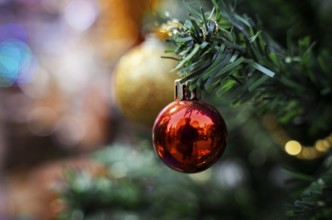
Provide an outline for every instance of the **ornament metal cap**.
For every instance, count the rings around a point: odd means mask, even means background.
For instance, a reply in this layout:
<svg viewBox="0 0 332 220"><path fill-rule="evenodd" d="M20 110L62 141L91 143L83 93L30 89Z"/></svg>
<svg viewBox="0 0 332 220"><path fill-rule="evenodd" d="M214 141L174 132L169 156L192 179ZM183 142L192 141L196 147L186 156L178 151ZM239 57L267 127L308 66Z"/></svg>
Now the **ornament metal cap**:
<svg viewBox="0 0 332 220"><path fill-rule="evenodd" d="M190 91L189 87L193 82L190 80L189 80L185 82L181 82L182 80L183 79L178 79L174 81L175 90L174 93L174 99L177 100L198 100L200 99L200 95L197 89Z"/></svg>

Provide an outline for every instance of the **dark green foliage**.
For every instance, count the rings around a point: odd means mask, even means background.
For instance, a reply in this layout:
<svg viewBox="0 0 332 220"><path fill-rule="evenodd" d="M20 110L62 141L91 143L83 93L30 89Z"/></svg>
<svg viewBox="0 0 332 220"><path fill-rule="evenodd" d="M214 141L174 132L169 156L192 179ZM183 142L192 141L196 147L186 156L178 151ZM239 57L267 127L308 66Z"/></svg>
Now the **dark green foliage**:
<svg viewBox="0 0 332 220"><path fill-rule="evenodd" d="M183 81L192 80L191 90L197 87L207 93L229 99L234 105L250 101L254 105L256 112L262 114L268 112L272 112L277 115L281 123L289 123L294 119L303 124L310 125L307 129L309 136L316 137L320 133L328 133L332 120L332 114L328 114L332 109L331 101L332 95L332 64L329 60L332 55L331 51L324 49L313 51L315 44L311 42L309 37L305 37L295 42L289 38L287 48L282 48L258 25L250 17L238 15L232 7L220 0L213 0L213 10L205 12L203 8L199 10L191 7L191 14L188 19L173 28L174 34L171 40L178 48L168 51L176 54L181 59L175 69ZM317 123L316 118L323 115L324 119Z"/></svg>
<svg viewBox="0 0 332 220"><path fill-rule="evenodd" d="M230 7L222 2L213 1L214 9L206 14L202 8L200 12L191 7L191 15L189 19L181 23L180 27L176 27L175 35L173 37L173 42L178 46L176 50L170 51L183 58L174 69L179 71L179 75L184 77L183 81L190 80L194 81L192 89L197 86L204 90L209 92L214 91L218 94L224 94L225 92L236 91L234 103L248 95L248 91L252 91L261 84L268 79L266 76L273 77L275 73L270 69L265 67L273 65L272 60L265 58L272 52L266 43L262 33L257 28L250 18L237 15Z"/></svg>
<svg viewBox="0 0 332 220"><path fill-rule="evenodd" d="M331 156L327 158L323 174L319 175L319 177L314 181L310 183L308 187L304 190L296 201L291 205L287 205L287 215L293 219L297 219L320 220L331 219L332 215L332 170L331 161L332 157Z"/></svg>
<svg viewBox="0 0 332 220"><path fill-rule="evenodd" d="M159 162L152 150L145 144L136 148L118 144L114 145L100 151L93 155L94 159L106 166L108 172L101 175L92 174L85 170L70 170L66 171L65 187L59 191L59 195L63 202L65 208L57 219L62 220L77 219L88 220L130 219L145 220L160 219L164 220L175 219L201 220L206 219L220 219L221 215L224 219L233 220L244 219L255 220L257 216L266 215L272 215L266 210L261 210L263 205L266 209L273 207L272 203L260 203L259 199L255 197L255 188L265 186L264 182L249 184L243 184L250 179L244 179L236 183L238 187L227 185L219 178L225 178L218 173L218 168L201 174L187 175L173 171ZM266 199L269 188L265 187L258 195ZM273 189L278 190L274 185Z"/></svg>
<svg viewBox="0 0 332 220"><path fill-rule="evenodd" d="M139 151L134 150L125 145L118 145L95 153L94 158L107 167L107 172L101 175L93 175L87 171L83 170L68 170L65 179L67 186L65 190L62 189L59 195L62 197L67 208L57 218L66 220L71 219L76 219L74 215L79 215L79 219L89 220L125 219L132 215L140 219L183 219L187 216L196 216L198 202L196 196L191 193L196 184L189 181L187 177L177 173L163 171L164 167L158 166L152 151L144 148ZM163 208L168 206L168 210Z"/></svg>

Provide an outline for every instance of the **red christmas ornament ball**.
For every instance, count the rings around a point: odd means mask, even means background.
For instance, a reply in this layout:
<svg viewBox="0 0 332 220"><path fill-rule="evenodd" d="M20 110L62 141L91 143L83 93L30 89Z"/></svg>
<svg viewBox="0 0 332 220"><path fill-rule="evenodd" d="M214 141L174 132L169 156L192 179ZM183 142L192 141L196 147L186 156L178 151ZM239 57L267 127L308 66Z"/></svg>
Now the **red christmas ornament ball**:
<svg viewBox="0 0 332 220"><path fill-rule="evenodd" d="M159 157L166 165L175 170L186 173L194 173L202 171L213 165L220 157L223 153L227 142L227 129L223 118L218 111L211 105L201 100L183 98L174 101L164 108L159 114L153 126L153 142L155 150Z"/></svg>

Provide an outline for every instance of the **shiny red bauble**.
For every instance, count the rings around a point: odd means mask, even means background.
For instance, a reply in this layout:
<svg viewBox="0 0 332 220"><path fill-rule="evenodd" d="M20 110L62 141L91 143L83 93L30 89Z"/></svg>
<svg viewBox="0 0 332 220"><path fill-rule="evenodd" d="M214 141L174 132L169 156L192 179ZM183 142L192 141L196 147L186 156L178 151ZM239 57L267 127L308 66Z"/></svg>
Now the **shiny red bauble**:
<svg viewBox="0 0 332 220"><path fill-rule="evenodd" d="M224 151L227 141L227 129L224 120L216 108L205 102L196 98L186 98L184 95L181 99L177 99L164 108L159 114L153 126L153 142L156 153L165 164L171 168L184 173L194 173L202 171L213 165L220 157Z"/></svg>

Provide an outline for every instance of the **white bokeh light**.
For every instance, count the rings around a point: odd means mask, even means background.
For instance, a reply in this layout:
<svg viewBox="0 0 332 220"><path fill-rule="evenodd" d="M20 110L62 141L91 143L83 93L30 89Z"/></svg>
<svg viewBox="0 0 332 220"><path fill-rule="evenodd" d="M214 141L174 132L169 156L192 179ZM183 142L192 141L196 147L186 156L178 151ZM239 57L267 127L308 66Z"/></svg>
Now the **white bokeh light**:
<svg viewBox="0 0 332 220"><path fill-rule="evenodd" d="M216 181L220 183L223 187L228 188L235 188L246 180L247 176L247 175L246 171L242 165L242 164L235 160L228 160L224 162L216 169L216 176L215 174Z"/></svg>
<svg viewBox="0 0 332 220"><path fill-rule="evenodd" d="M76 30L80 31L84 31L88 29L95 21L98 15L98 9L97 4L95 1L91 0L72 0L65 8L63 13L64 19L69 26Z"/></svg>

